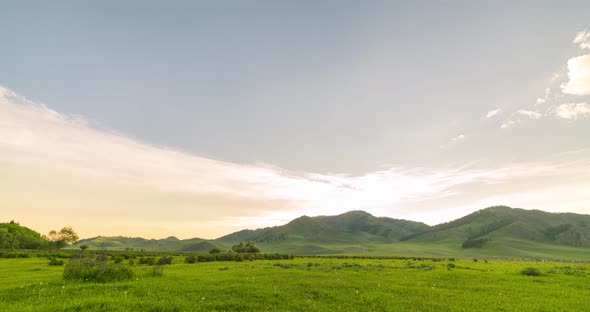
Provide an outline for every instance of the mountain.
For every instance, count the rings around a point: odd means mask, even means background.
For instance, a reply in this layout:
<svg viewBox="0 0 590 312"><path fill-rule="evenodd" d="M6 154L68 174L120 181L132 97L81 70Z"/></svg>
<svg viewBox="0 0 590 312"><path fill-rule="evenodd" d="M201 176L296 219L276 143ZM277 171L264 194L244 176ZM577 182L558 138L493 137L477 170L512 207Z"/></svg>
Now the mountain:
<svg viewBox="0 0 590 312"><path fill-rule="evenodd" d="M206 252L215 247L229 251L233 245L242 242L254 242L264 253L285 253L301 255L368 255L377 256L504 257L527 258L552 258L590 260L590 215L567 213L552 213L536 210L527 210L502 206L495 206L478 211L456 220L431 227L423 223L375 216L362 211L352 211L336 216L299 217L284 225L253 230L243 230L212 240L196 239L180 240L174 237L159 240L151 239L118 237L97 237L80 241L76 245L86 244L94 248L105 248L122 249L129 248L162 251L189 252Z"/></svg>
<svg viewBox="0 0 590 312"><path fill-rule="evenodd" d="M499 243L509 240L521 240L548 244L579 247L590 247L590 215L584 215L569 213L551 213L538 210L527 210L502 206L495 206L478 211L459 219L434 226L423 232L406 236L401 240L410 242L447 243L461 244L465 248L473 247L477 248L492 244Z"/></svg>
<svg viewBox="0 0 590 312"><path fill-rule="evenodd" d="M45 245L47 241L43 239L40 233L23 226L18 223L12 221L8 223L0 223L0 249L37 249Z"/></svg>
<svg viewBox="0 0 590 312"><path fill-rule="evenodd" d="M228 245L237 243L241 241L252 241L270 250L280 252L305 253L333 253L362 251L375 244L381 244L394 242L405 236L426 231L430 226L418 222L381 217L375 217L363 211L352 211L336 216L321 216L315 217L303 216L291 221L287 225L255 230L244 230L213 240L221 245Z"/></svg>

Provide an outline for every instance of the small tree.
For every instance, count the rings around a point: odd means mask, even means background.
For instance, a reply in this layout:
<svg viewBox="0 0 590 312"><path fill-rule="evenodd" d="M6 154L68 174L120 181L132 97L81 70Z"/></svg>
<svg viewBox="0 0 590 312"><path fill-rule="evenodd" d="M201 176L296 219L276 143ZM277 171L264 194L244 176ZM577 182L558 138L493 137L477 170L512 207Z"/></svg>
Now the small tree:
<svg viewBox="0 0 590 312"><path fill-rule="evenodd" d="M232 246L232 250L237 253L257 253L261 251L251 242L249 242L245 244L242 242L239 243L239 244Z"/></svg>
<svg viewBox="0 0 590 312"><path fill-rule="evenodd" d="M221 250L219 248L215 247L210 250L209 251L210 254L216 254L221 253Z"/></svg>
<svg viewBox="0 0 590 312"><path fill-rule="evenodd" d="M58 232L52 229L44 238L48 240L56 249L64 248L66 245L73 244L79 239L78 234L74 231L72 227L64 227Z"/></svg>

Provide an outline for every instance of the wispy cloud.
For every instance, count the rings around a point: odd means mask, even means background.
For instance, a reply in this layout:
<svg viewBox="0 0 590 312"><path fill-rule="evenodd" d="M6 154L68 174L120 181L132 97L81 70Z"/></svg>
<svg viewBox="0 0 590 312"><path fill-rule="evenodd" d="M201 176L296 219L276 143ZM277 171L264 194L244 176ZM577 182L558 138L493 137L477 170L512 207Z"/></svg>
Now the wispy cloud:
<svg viewBox="0 0 590 312"><path fill-rule="evenodd" d="M512 120L506 120L508 121L504 121L500 126L501 129L505 129L510 127L516 124L516 122Z"/></svg>
<svg viewBox="0 0 590 312"><path fill-rule="evenodd" d="M590 104L586 103L569 103L567 104L562 104L557 107L555 114L559 117L565 119L575 120L579 117L590 116Z"/></svg>
<svg viewBox="0 0 590 312"><path fill-rule="evenodd" d="M567 73L563 73L557 72L549 79L550 85L546 88L542 97L538 97L533 105L526 105L525 108L516 109L500 124L500 128L505 129L525 121L522 117L526 117L530 120L537 120L543 117L555 117L565 119L574 120L587 115L586 108L587 103L575 103L580 100L572 100L573 97L582 97L590 95L590 53L572 58L567 61ZM573 40L582 50L586 49L590 49L590 32L583 31L576 34Z"/></svg>
<svg viewBox="0 0 590 312"><path fill-rule="evenodd" d="M495 116L499 113L500 113L501 109L497 108L499 109L495 109L487 112L486 117L487 118L491 118Z"/></svg>
<svg viewBox="0 0 590 312"><path fill-rule="evenodd" d="M161 236L173 234L185 237L196 236L214 237L246 227L251 228L273 225L301 215L335 214L354 209L363 209L375 214L403 218L425 218L421 221L450 218L429 201L441 199L458 198L472 193L469 188L502 184L517 178L534 177L552 169L544 164L518 164L489 168L477 168L473 166L439 169L395 167L358 175L295 172L267 165L241 165L197 156L175 149L147 144L104 129L95 128L83 118L61 114L42 104L30 101L5 88L0 88L0 166L2 174L0 181L0 214L25 221L40 230L47 230L66 222L77 227L83 236L106 234ZM455 140L463 140L466 135L460 134ZM421 207L414 211L405 207Z"/></svg>
<svg viewBox="0 0 590 312"><path fill-rule="evenodd" d="M578 44L581 49L590 49L590 31L582 31L578 33L577 33L575 37L574 38L573 43Z"/></svg>
<svg viewBox="0 0 590 312"><path fill-rule="evenodd" d="M538 119L542 117L544 115L540 113L535 111L525 110L521 109L516 112L516 114L522 115L527 117L531 119Z"/></svg>
<svg viewBox="0 0 590 312"><path fill-rule="evenodd" d="M466 136L464 134L460 134L450 140L453 142L457 142L465 139Z"/></svg>

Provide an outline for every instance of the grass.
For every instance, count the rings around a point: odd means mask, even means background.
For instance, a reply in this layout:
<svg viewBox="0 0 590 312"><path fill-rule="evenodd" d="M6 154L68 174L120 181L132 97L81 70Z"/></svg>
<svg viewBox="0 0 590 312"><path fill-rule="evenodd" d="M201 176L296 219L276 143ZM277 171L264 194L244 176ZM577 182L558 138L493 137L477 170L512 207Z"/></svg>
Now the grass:
<svg viewBox="0 0 590 312"><path fill-rule="evenodd" d="M136 279L127 282L97 283L63 281L63 267L49 266L47 260L42 258L0 259L0 307L6 311L250 311L270 310L291 311L392 311L473 311L478 310L501 311L535 310L552 311L582 311L590 305L590 264L575 263L492 260L475 262L470 259L455 261L441 261L305 258L290 260L267 260L236 262L214 262L186 264L183 257L176 257L171 265L165 266L163 275L153 274L153 266L135 265ZM520 271L532 266L541 272L541 276L524 276Z"/></svg>

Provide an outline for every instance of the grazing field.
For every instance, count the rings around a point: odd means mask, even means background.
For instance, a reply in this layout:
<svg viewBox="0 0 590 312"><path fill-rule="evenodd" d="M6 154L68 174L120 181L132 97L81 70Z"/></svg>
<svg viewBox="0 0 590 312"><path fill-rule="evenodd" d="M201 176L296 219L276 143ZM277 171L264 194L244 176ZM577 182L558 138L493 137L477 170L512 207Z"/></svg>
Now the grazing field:
<svg viewBox="0 0 590 312"><path fill-rule="evenodd" d="M0 310L5 311L259 311L264 310L295 311L472 311L476 310L505 311L537 310L542 311L582 311L590 309L590 263L578 263L494 260L452 259L436 260L297 258L290 260L262 260L238 262L209 262L186 264L183 256L177 256L171 265L165 265L162 277L150 274L155 266L134 265L135 277L131 281L106 283L63 281L63 266L49 266L46 258L0 259ZM537 268L531 274L541 273L537 276L523 275L522 270L529 267Z"/></svg>

